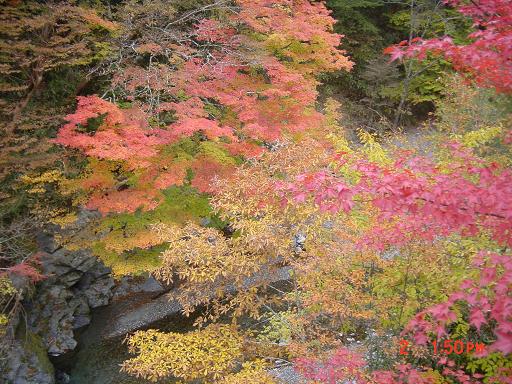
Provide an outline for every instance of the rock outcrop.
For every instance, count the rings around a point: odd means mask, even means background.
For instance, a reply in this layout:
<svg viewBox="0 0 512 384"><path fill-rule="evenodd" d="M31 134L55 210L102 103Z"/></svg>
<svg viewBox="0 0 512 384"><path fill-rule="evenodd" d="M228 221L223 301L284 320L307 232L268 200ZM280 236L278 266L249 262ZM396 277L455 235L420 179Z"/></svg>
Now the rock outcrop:
<svg viewBox="0 0 512 384"><path fill-rule="evenodd" d="M55 379L54 368L49 359L45 348L41 338L27 330L19 331L17 337L14 341L8 357L5 371L0 376L0 382L12 384L55 384Z"/></svg>
<svg viewBox="0 0 512 384"><path fill-rule="evenodd" d="M180 288L175 288L175 290L167 291L163 289L160 292L155 285L159 283L150 278L138 287L155 287L152 296L148 297L151 292L140 290L137 295L140 300L131 300L132 305L127 308L123 303L123 300L119 300L108 307L110 321L105 324L102 333L102 337L108 339L119 337L139 329L145 329L160 321L173 316L180 316L183 308L177 300L173 300L172 297ZM246 288L259 284L263 281L275 283L289 280L291 267L282 267L270 272L262 271L249 278L245 279L243 286ZM228 286L224 288L226 292L234 293L236 290L234 286ZM214 290L205 293L206 296L213 296Z"/></svg>
<svg viewBox="0 0 512 384"><path fill-rule="evenodd" d="M115 284L109 270L94 256L88 251L83 250L75 251L70 251L60 248L51 253L47 252L41 256L42 269L47 277L39 286L36 294L28 305L28 323L31 331L41 336L49 354L55 356L71 351L76 347L77 343L74 337L74 331L90 323L90 310L108 304L113 294L112 290Z"/></svg>
<svg viewBox="0 0 512 384"><path fill-rule="evenodd" d="M114 280L110 274L110 269L104 266L102 262L87 250L70 251L56 246L51 235L41 234L38 239L39 244L41 269L47 278L39 283L33 295L23 300L24 316L18 315L16 337L12 342L3 371L0 375L0 382L12 384L54 384L56 375L49 356L58 356L73 350L77 346L76 331L91 322L91 309L107 305L113 296ZM24 281L14 281L18 286ZM28 287L23 287L23 291L27 291Z"/></svg>

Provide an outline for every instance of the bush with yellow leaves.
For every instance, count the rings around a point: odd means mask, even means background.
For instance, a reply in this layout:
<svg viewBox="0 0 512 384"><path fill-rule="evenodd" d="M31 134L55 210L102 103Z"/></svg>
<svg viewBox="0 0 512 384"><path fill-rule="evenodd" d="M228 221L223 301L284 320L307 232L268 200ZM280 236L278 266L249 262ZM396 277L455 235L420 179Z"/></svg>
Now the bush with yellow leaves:
<svg viewBox="0 0 512 384"><path fill-rule="evenodd" d="M154 330L140 331L128 338L129 351L137 356L124 362L121 369L132 375L156 382L161 379L176 378L184 380L188 382L199 379L210 383L214 382L220 384L264 384L270 384L274 381L265 371L266 364L262 361L243 362L243 338L233 326L223 325L211 325L203 329L182 334L178 333L165 333Z"/></svg>

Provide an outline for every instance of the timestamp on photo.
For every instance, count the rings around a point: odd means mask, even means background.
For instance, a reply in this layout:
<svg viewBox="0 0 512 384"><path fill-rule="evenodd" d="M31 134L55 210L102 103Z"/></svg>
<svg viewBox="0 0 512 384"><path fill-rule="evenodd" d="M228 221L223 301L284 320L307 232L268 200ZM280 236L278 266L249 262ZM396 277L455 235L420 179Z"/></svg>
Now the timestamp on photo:
<svg viewBox="0 0 512 384"><path fill-rule="evenodd" d="M483 353L485 350L485 344L479 342L475 342L463 340L456 340L447 339L443 340L433 340L429 342L433 349L433 354L444 354L448 355L454 353L459 355L465 352L468 353L472 352L479 353ZM409 353L408 349L410 344L410 342L406 340L402 339L400 343L399 355L408 355Z"/></svg>

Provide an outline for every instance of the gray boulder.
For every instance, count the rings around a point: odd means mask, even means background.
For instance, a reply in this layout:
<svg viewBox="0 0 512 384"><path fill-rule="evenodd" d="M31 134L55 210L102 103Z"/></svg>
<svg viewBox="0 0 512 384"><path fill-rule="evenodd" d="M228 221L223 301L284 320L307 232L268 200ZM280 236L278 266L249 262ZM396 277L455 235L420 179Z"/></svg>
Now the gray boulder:
<svg viewBox="0 0 512 384"><path fill-rule="evenodd" d="M158 280L151 276L145 278L130 276L123 276L120 280L118 284L114 289L113 294L113 300L117 300L122 299L129 295L137 294L142 293L149 293L157 295L169 290L161 284Z"/></svg>
<svg viewBox="0 0 512 384"><path fill-rule="evenodd" d="M41 338L30 332L20 332L18 338L14 340L12 347L9 352L6 369L0 375L0 382L11 384L55 384L54 368L48 358L45 347Z"/></svg>

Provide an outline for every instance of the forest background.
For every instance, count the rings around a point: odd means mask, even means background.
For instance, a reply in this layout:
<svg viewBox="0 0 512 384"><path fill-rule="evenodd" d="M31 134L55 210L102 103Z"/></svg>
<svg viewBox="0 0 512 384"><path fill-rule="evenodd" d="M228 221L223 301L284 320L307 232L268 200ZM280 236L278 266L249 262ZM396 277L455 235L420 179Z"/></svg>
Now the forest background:
<svg viewBox="0 0 512 384"><path fill-rule="evenodd" d="M114 277L149 274L181 290L177 297L185 315L198 314L196 332L173 334L153 330L136 332L127 342L133 355L121 368L132 375L153 381L178 378L187 382L272 383L268 370L276 360L286 362L312 381L331 383L350 379L362 383L510 383L512 363L512 260L512 181L510 172L512 64L512 5L506 0L455 1L416 0L242 1L1 1L0 16L0 112L2 116L0 210L0 323L6 342L15 335L11 320L18 317L31 293L19 285L20 278L35 290L42 279L35 239L42 229L55 231L62 246L72 250L88 248L110 268ZM470 351L431 354L431 340L460 340L486 344L486 353ZM285 267L289 276L283 287L274 285L271 278ZM401 339L415 347L409 355L398 355ZM94 212L85 225L79 218L84 211Z"/></svg>

